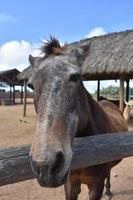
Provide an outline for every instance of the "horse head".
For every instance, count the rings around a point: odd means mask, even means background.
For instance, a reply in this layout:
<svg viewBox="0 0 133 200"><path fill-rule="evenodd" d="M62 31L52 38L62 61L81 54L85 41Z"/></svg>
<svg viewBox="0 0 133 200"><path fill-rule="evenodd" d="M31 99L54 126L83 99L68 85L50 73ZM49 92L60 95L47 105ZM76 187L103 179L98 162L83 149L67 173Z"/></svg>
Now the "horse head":
<svg viewBox="0 0 133 200"><path fill-rule="evenodd" d="M51 38L52 39L41 48L46 55L42 58L29 56L29 60L34 70L33 74L28 83L34 90L34 103L37 114L36 121L36 126L32 144L30 152L30 157L32 168L37 177L38 181L41 186L52 187L56 187L61 185L65 183L69 172L70 165L72 158L72 141L76 133L79 128L79 123L81 128L82 127L81 123L82 119L86 120L85 112L86 112L87 101L87 97L85 97L85 90L82 81L80 66L83 60L82 59L83 55L85 52L84 48L77 49L73 49L65 47L61 47L57 39Z"/></svg>

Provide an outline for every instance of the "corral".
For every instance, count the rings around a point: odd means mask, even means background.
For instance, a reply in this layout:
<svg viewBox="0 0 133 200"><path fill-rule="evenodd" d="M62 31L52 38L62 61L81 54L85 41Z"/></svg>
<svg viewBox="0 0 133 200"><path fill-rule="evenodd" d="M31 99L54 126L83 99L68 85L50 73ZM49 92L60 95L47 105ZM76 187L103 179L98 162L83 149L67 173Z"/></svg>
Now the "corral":
<svg viewBox="0 0 133 200"><path fill-rule="evenodd" d="M123 100L124 100L124 81L125 79L123 79L123 77L120 76L120 84L122 89L120 92L120 94L122 93L122 99L120 99L120 103L122 103L120 107L122 111L123 110L123 106L122 105L123 104ZM24 123L27 124L28 122L25 119L19 119L19 121L20 123ZM120 177L117 174L113 176L116 178L116 177ZM127 155L131 156L132 154L127 154ZM120 74L119 75L121 75L121 72L119 72ZM23 180L27 180L27 179L23 179ZM85 76L87 73L85 73ZM119 157L119 158L122 158L122 157ZM91 50L89 49L89 51ZM126 148L128 148L128 146ZM105 71L105 70L102 70ZM121 98L121 95L120 95ZM130 149L130 146L129 149ZM4 178L3 181L4 181ZM129 189L129 186L128 189ZM129 33L130 34L130 32ZM126 35L127 36L127 34ZM130 197L129 198L130 199ZM90 45L89 45L90 46ZM104 77L103 77L104 78ZM99 83L98 83L99 84ZM122 107L121 106L122 106ZM17 118L18 119L18 118ZM126 129L127 130L127 129ZM123 141L124 141L124 140ZM99 144L99 143L98 143ZM132 149L132 148L131 148ZM127 150L128 151L128 150ZM110 156L109 156L110 157ZM124 157L124 156L123 156ZM82 165L81 165L82 166ZM76 168L77 169L77 168ZM19 178L18 178L19 179ZM13 181L14 182L14 181ZM17 182L17 181L16 181ZM104 197L103 197L104 198ZM114 197L115 198L115 197ZM120 198L119 199L120 199ZM127 199L127 198L126 199Z"/></svg>

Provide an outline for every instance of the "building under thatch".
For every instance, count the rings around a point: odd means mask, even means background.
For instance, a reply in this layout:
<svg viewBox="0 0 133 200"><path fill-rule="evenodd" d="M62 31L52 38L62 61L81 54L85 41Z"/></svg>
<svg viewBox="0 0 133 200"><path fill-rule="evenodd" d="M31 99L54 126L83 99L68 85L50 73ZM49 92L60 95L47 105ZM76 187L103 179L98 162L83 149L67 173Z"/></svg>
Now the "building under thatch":
<svg viewBox="0 0 133 200"><path fill-rule="evenodd" d="M10 104L15 104L15 86L23 86L23 82L22 80L18 80L17 76L18 76L19 73L20 75L20 71L18 71L18 70L14 68L14 69L7 70L3 71L0 71L0 85L1 87L9 85L8 86L10 87L10 91L9 100L8 98L4 98L0 99L0 106L1 104L5 105L8 104L12 105ZM22 100L22 96L21 94L21 98Z"/></svg>
<svg viewBox="0 0 133 200"><path fill-rule="evenodd" d="M78 48L82 46L86 46L87 50L87 54L83 63L81 67L82 69L82 73L85 80L109 80L120 79L121 90L120 91L120 99L122 103L124 99L124 86L124 80L126 80L128 85L129 81L128 80L133 78L133 30L128 30L122 32L116 33L112 33L102 36L95 37L83 40L69 44L68 46L72 48ZM28 80L32 73L32 69L33 68L29 67L23 71L19 76L18 79ZM121 105L121 109L123 109L123 105ZM100 87L98 82L98 88Z"/></svg>
<svg viewBox="0 0 133 200"><path fill-rule="evenodd" d="M18 70L14 68L14 69L7 70L3 71L0 71L0 82L6 83L7 85L12 86L18 85L22 85L22 81L17 79L18 74L20 74L20 70L19 72Z"/></svg>

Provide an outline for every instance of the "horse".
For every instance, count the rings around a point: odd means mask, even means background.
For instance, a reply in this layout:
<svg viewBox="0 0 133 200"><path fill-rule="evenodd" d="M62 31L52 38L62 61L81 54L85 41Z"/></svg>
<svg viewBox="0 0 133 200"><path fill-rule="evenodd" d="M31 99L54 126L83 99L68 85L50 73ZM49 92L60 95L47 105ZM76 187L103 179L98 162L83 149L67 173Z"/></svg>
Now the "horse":
<svg viewBox="0 0 133 200"><path fill-rule="evenodd" d="M131 116L132 118L131 111L133 107L132 103L125 101L125 105L126 105L124 109L123 114L125 121L128 122L130 118Z"/></svg>
<svg viewBox="0 0 133 200"><path fill-rule="evenodd" d="M81 67L87 54L87 48L84 46L73 48L68 45L65 48L60 46L59 42L56 38L52 38L44 44L41 49L42 49L43 57L34 57L29 54L29 62L33 68L33 72L28 84L29 87L33 88L34 92L34 102L36 113L36 120L35 131L29 155L32 169L41 187L58 187L64 184L66 200L77 200L78 196L81 191L81 183L88 185L90 200L100 200L102 196L104 187L104 183L106 179L106 194L111 195L110 173L113 166L114 166L120 162L120 160L83 168L76 170L70 171L70 165L72 158L72 142L74 137L84 137L93 135L104 134L123 131L127 131L127 126L120 110L114 105L108 101L104 100L99 102L96 102L85 88L83 84Z"/></svg>
<svg viewBox="0 0 133 200"><path fill-rule="evenodd" d="M111 102L117 106L119 109L119 104L120 104L119 100L109 99L102 96L100 96L98 100L99 101L103 100L107 100ZM123 105L124 103L124 108L125 108L127 104L126 104L124 100Z"/></svg>

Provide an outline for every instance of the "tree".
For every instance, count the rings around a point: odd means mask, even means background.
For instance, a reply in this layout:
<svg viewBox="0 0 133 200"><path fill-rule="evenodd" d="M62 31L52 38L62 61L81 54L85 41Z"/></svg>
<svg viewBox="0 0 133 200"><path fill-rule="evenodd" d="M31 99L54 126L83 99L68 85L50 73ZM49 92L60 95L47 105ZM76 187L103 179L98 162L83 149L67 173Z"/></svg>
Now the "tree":
<svg viewBox="0 0 133 200"><path fill-rule="evenodd" d="M109 95L113 96L111 95L118 95L119 93L119 87L110 85L111 86L105 87L107 88L103 88L100 90L100 94L102 97L102 95L106 96ZM97 89L95 92L96 95L97 91Z"/></svg>

